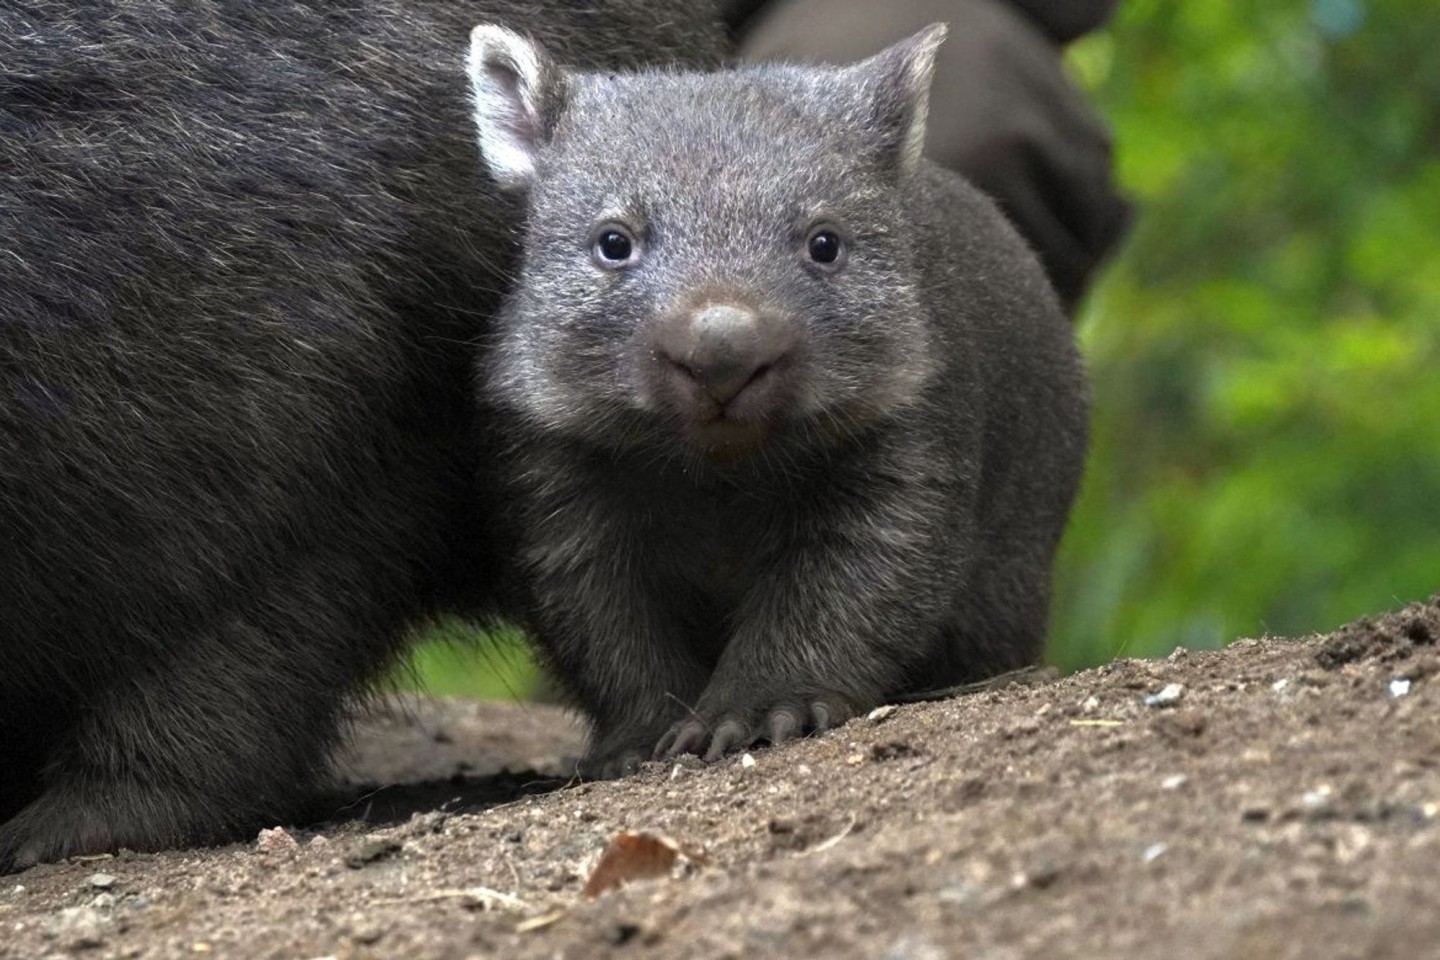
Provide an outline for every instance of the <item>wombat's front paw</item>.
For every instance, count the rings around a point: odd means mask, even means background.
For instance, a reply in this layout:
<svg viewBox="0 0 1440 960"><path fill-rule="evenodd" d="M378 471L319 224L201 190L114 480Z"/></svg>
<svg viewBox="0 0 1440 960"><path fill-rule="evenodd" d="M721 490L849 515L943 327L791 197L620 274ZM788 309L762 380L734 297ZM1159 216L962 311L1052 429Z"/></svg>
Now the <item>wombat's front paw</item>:
<svg viewBox="0 0 1440 960"><path fill-rule="evenodd" d="M0 826L0 874L22 870L35 865L76 856L109 853L123 847L141 852L215 841L231 834L222 811L198 797L177 791L148 788L123 789L112 787L102 792L90 784L73 787L54 786Z"/></svg>
<svg viewBox="0 0 1440 960"><path fill-rule="evenodd" d="M577 771L582 779L591 780L615 779L636 773L643 763L652 759L652 747L658 734L656 729L638 730L626 728L605 736L596 736L585 757L578 764Z"/></svg>
<svg viewBox="0 0 1440 960"><path fill-rule="evenodd" d="M685 753L701 754L707 762L716 760L733 750L744 748L763 740L775 745L803 735L823 732L844 723L854 716L860 705L838 695L825 694L802 697L773 698L743 705L728 704L719 709L706 709L703 704L693 716L677 722L661 737L654 750L656 759L667 759Z"/></svg>
<svg viewBox="0 0 1440 960"><path fill-rule="evenodd" d="M101 813L63 794L57 795L45 794L0 827L0 874L23 870L40 863L55 861L74 855L104 853L116 848L114 832Z"/></svg>
<svg viewBox="0 0 1440 960"><path fill-rule="evenodd" d="M588 754L577 763L577 773L583 780L603 780L616 779L634 774L638 771L642 763L651 758L646 753L638 749L627 749L617 753L595 754Z"/></svg>

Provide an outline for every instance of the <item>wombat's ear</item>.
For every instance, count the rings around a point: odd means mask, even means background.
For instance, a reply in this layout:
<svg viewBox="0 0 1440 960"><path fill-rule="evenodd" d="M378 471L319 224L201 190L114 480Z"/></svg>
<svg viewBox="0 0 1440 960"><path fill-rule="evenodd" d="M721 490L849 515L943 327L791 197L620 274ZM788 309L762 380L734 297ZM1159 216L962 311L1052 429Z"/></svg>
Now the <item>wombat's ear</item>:
<svg viewBox="0 0 1440 960"><path fill-rule="evenodd" d="M566 77L538 44L518 33L495 25L481 24L473 28L467 64L474 104L474 115L482 159L490 174L502 188L521 190L527 188L535 175L537 153L549 140L557 120L563 110L566 93Z"/></svg>
<svg viewBox="0 0 1440 960"><path fill-rule="evenodd" d="M869 101L870 111L869 121L874 133L878 134L885 149L893 152L899 165L907 168L919 160L924 144L929 95L937 51L949 29L944 23L937 23L865 60L849 68L848 72L857 77Z"/></svg>

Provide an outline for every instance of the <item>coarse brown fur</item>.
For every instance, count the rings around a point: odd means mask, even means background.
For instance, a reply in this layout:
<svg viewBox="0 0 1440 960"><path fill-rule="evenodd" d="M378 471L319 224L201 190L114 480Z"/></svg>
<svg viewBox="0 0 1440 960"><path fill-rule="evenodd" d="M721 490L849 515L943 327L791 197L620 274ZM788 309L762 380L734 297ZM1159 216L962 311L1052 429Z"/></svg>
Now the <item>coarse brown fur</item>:
<svg viewBox="0 0 1440 960"><path fill-rule="evenodd" d="M0 7L0 872L71 854L217 841L286 816L323 772L343 700L392 663L414 618L462 599L484 607L490 578L480 555L488 506L475 496L468 348L490 318L515 241L516 207L485 180L469 139L463 41L475 20L493 19L533 31L567 61L590 66L717 62L723 41L707 4L642 0L351 0L251 0L247 2L9 0Z"/></svg>

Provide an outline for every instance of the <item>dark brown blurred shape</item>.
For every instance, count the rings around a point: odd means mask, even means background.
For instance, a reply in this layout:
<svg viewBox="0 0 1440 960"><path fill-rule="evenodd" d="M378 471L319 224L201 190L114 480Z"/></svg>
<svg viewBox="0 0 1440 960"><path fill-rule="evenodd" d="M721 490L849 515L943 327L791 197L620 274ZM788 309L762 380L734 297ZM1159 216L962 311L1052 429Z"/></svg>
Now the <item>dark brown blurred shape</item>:
<svg viewBox="0 0 1440 960"><path fill-rule="evenodd" d="M1113 182L1110 135L1107 128L1063 73L1060 46L1104 23L1116 0L890 0L882 5L871 0L740 0L729 4L729 19L746 61L793 60L844 63L858 60L936 21L952 26L939 58L931 99L926 154L966 176L996 199L1039 255L1067 310L1073 310L1097 268L1112 251L1128 225L1130 209Z"/></svg>

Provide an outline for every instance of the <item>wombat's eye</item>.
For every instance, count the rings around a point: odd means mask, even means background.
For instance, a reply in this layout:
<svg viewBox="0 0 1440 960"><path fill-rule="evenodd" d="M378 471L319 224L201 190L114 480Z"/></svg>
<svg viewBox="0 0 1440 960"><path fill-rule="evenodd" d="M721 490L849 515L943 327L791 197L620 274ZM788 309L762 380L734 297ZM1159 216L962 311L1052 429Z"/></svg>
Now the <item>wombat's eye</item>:
<svg viewBox="0 0 1440 960"><path fill-rule="evenodd" d="M596 231L593 246L593 253L597 264L608 269L620 268L630 264L636 256L636 243L630 231L621 224L611 223L602 226Z"/></svg>
<svg viewBox="0 0 1440 960"><path fill-rule="evenodd" d="M820 227L813 230L807 239L806 252L809 259L816 264L833 269L837 268L844 262L845 246L840 236L834 229L827 227Z"/></svg>

